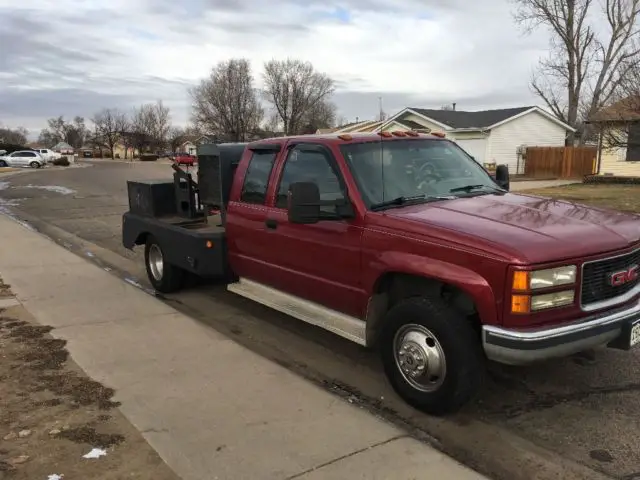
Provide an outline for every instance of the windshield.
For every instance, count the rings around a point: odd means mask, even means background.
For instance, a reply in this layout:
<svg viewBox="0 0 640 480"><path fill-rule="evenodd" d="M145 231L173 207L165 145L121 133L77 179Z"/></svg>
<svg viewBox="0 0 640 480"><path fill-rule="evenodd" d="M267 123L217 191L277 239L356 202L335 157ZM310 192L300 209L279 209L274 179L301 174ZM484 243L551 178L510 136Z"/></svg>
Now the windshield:
<svg viewBox="0 0 640 480"><path fill-rule="evenodd" d="M459 147L450 141L429 139L401 140L346 144L340 146L343 154L368 206L376 205L399 197L444 197L497 192L499 188L486 171Z"/></svg>

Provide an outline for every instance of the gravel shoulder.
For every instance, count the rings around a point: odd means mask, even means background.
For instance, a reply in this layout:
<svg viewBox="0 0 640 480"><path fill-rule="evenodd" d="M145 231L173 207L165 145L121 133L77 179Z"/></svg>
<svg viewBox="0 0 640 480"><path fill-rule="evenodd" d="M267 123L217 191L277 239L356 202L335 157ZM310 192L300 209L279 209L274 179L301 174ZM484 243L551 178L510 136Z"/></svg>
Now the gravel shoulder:
<svg viewBox="0 0 640 480"><path fill-rule="evenodd" d="M9 308L0 308L0 396L3 405L0 411L0 480L134 479L145 480L179 480L176 476L130 423L118 411L118 403L112 400L113 390L89 378L69 357L64 340L56 339L49 335L50 327L39 325L21 305L9 306L13 297L8 286L0 280L0 304ZM92 451L95 458L83 458Z"/></svg>

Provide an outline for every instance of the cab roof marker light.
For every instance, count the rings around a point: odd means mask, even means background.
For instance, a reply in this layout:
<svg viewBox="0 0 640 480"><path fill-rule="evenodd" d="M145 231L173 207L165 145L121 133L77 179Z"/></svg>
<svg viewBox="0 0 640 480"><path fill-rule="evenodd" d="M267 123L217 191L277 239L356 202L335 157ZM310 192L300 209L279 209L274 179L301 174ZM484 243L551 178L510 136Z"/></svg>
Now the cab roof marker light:
<svg viewBox="0 0 640 480"><path fill-rule="evenodd" d="M403 131L393 131L392 134L397 137L405 137L406 135L407 134Z"/></svg>
<svg viewBox="0 0 640 480"><path fill-rule="evenodd" d="M381 137L388 138L390 138L394 136L389 132L383 131L378 133Z"/></svg>
<svg viewBox="0 0 640 480"><path fill-rule="evenodd" d="M419 133L414 131L405 131L407 132L403 132L408 136L415 137L419 137Z"/></svg>
<svg viewBox="0 0 640 480"><path fill-rule="evenodd" d="M446 133L437 131L433 131L432 130L431 135L441 138L444 138Z"/></svg>
<svg viewBox="0 0 640 480"><path fill-rule="evenodd" d="M343 134L338 136L339 139L345 141L349 141L353 139L353 137L351 135L347 134Z"/></svg>

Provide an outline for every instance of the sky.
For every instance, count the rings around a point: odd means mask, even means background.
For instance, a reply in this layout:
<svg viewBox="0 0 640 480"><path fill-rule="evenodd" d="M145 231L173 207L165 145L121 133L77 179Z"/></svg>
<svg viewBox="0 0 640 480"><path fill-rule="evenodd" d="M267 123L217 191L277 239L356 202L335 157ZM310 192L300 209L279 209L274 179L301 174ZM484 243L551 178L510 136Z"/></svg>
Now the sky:
<svg viewBox="0 0 640 480"><path fill-rule="evenodd" d="M548 43L544 30L523 36L513 21L510 0L394 0L173 0L0 0L0 125L23 126L35 134L46 125L46 118L62 115L69 119L79 115L89 119L102 108L117 108L127 111L136 105L161 99L170 107L174 124L185 125L190 117L189 87L207 76L217 62L240 56L250 59L258 88L261 83L262 64L271 59L296 58L311 61L316 69L330 75L336 82L335 100L340 116L350 121L372 119L378 115L380 96L386 113L393 114L405 107L437 108L456 101L458 110L501 108L540 104L528 87L533 68L540 57L546 55Z"/></svg>

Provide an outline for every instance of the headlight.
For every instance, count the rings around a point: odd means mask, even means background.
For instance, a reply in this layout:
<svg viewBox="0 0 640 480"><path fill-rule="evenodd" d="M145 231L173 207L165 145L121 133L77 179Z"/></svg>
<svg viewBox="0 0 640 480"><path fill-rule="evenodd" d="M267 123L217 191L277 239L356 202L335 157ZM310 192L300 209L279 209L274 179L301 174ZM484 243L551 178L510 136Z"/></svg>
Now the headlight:
<svg viewBox="0 0 640 480"><path fill-rule="evenodd" d="M553 287L565 285L570 285L576 283L577 267L574 265L565 266L542 270L526 271L518 271L514 272L513 281L513 290L522 291Z"/></svg>
<svg viewBox="0 0 640 480"><path fill-rule="evenodd" d="M535 295L531 297L530 311L534 311L569 305L573 303L575 294L574 290L569 290L565 291L557 292L547 294Z"/></svg>

